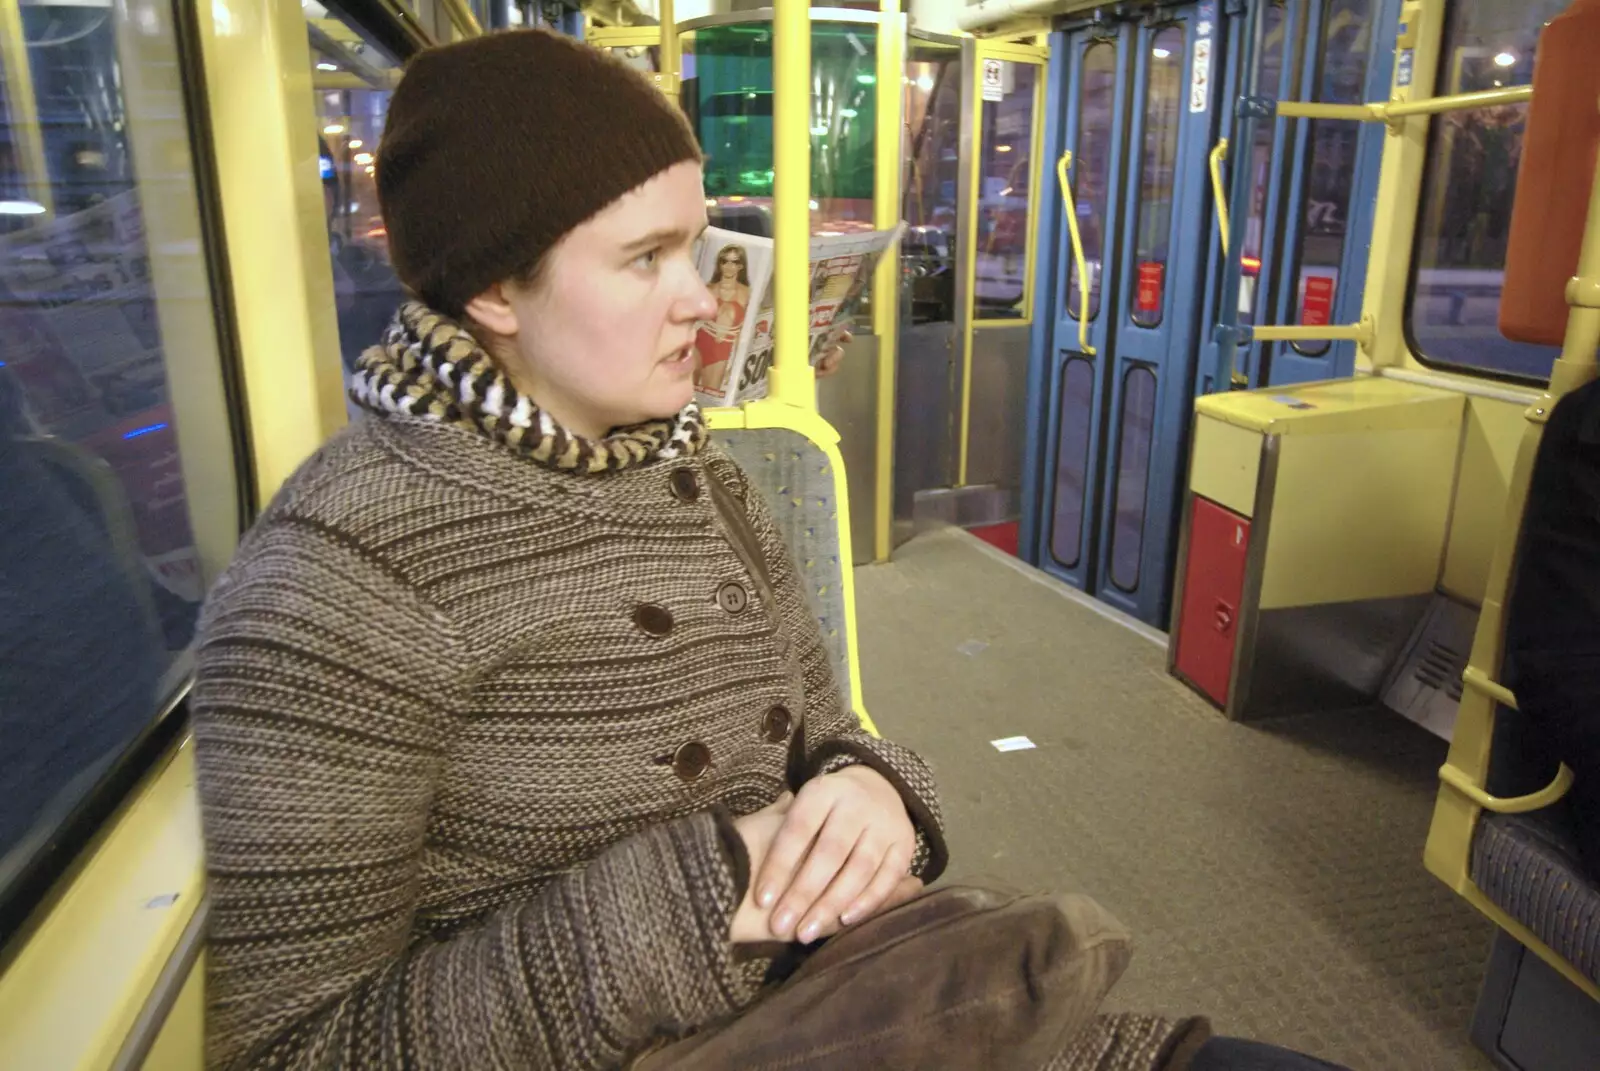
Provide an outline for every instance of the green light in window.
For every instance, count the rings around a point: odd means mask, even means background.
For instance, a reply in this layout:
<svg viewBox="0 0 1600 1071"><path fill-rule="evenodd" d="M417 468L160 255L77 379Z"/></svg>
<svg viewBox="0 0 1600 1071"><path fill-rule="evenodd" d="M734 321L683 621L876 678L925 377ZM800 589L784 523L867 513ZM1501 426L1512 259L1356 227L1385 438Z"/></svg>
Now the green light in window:
<svg viewBox="0 0 1600 1071"><path fill-rule="evenodd" d="M859 112L853 108L841 108L839 114L846 118L856 118Z"/></svg>
<svg viewBox="0 0 1600 1071"><path fill-rule="evenodd" d="M856 80L859 84L866 85L873 85L877 82L875 75L870 73L862 73L856 75Z"/></svg>

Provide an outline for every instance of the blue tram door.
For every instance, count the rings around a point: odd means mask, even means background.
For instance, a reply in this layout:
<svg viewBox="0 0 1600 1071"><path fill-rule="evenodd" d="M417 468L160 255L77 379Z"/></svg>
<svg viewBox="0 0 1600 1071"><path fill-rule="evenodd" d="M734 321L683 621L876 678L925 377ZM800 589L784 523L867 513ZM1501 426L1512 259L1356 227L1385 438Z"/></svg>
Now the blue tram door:
<svg viewBox="0 0 1600 1071"><path fill-rule="evenodd" d="M1378 167L1384 139L1383 125L1331 120L1258 122L1250 147L1232 145L1236 101L1248 84L1240 65L1246 34L1255 34L1255 95L1349 104L1387 97L1399 0L1196 0L1132 9L1110 6L1054 35L1050 144L1055 160L1070 152L1067 180L1089 282L1086 308L1058 181L1049 233L1055 255L1040 267L1041 307L1049 310L1035 336L1035 408L1022 554L1037 566L1158 628L1167 628L1193 397L1211 391L1223 258L1208 159L1219 138L1231 139L1223 179L1251 183L1251 211L1243 226L1240 323L1354 323L1359 317ZM1241 348L1234 364L1251 387L1348 376L1355 362L1353 343L1252 344Z"/></svg>
<svg viewBox="0 0 1600 1071"><path fill-rule="evenodd" d="M1053 271L1046 273L1052 314L1035 343L1044 346L1046 371L1037 380L1047 399L1037 430L1033 551L1036 565L1156 627L1166 627L1176 524L1212 233L1207 159L1223 100L1217 89L1222 31L1217 0L1201 2L1139 9L1111 8L1055 37L1055 154L1070 153L1067 183L1082 242L1086 278L1080 278L1058 180Z"/></svg>
<svg viewBox="0 0 1600 1071"><path fill-rule="evenodd" d="M1237 320L1244 324L1322 325L1354 323L1359 319L1385 128L1380 124L1341 120L1270 120L1256 123L1250 147L1236 144L1233 103L1244 88L1238 63L1226 63L1218 81L1224 105L1219 114L1219 135L1230 140L1227 176L1251 186L1250 211L1243 225L1242 274ZM1243 16L1244 3L1234 0L1223 8L1241 12L1226 24L1225 54L1240 55L1245 33L1257 33L1255 94L1272 101L1300 100L1344 105L1388 98L1400 0L1260 0L1252 6L1259 26ZM1356 355L1354 342L1246 343L1234 363L1251 388L1351 376ZM1214 391L1215 343L1212 333L1224 264L1218 247L1210 259L1206 287L1206 322L1195 392Z"/></svg>

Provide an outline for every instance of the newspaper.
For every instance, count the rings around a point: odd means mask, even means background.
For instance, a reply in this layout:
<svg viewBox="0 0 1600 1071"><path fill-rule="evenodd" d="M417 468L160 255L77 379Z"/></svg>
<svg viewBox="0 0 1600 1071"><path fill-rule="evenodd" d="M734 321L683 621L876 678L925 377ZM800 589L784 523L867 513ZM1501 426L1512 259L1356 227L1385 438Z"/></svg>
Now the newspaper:
<svg viewBox="0 0 1600 1071"><path fill-rule="evenodd" d="M698 326L695 343L698 354L695 392L702 405L731 406L766 396L773 349L773 239L712 227L706 232L696 257L699 268L718 303L717 317ZM813 366L826 354L839 336L851 327L881 257L902 235L904 223L890 230L812 236L809 251L810 270L808 360Z"/></svg>

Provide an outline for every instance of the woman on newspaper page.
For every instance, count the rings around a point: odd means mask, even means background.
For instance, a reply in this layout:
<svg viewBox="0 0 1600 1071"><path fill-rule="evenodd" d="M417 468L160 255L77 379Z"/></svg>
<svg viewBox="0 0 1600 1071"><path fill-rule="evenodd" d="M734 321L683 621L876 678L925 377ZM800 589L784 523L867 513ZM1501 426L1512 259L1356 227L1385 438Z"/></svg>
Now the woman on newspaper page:
<svg viewBox="0 0 1600 1071"><path fill-rule="evenodd" d="M701 326L696 336L695 346L700 358L697 386L703 391L721 393L725 388L729 364L742 327L750 300L751 291L746 254L742 246L731 244L720 250L712 277L708 283L718 305L716 317Z"/></svg>

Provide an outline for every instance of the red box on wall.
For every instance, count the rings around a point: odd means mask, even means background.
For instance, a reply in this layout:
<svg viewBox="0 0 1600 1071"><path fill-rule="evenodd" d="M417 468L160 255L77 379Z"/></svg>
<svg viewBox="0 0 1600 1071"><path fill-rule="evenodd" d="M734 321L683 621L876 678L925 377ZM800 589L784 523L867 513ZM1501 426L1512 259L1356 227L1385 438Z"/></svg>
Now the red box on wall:
<svg viewBox="0 0 1600 1071"><path fill-rule="evenodd" d="M1226 708L1244 582L1251 521L1199 496L1192 496L1188 550L1183 566L1183 596L1179 614L1174 668L1214 701Z"/></svg>

